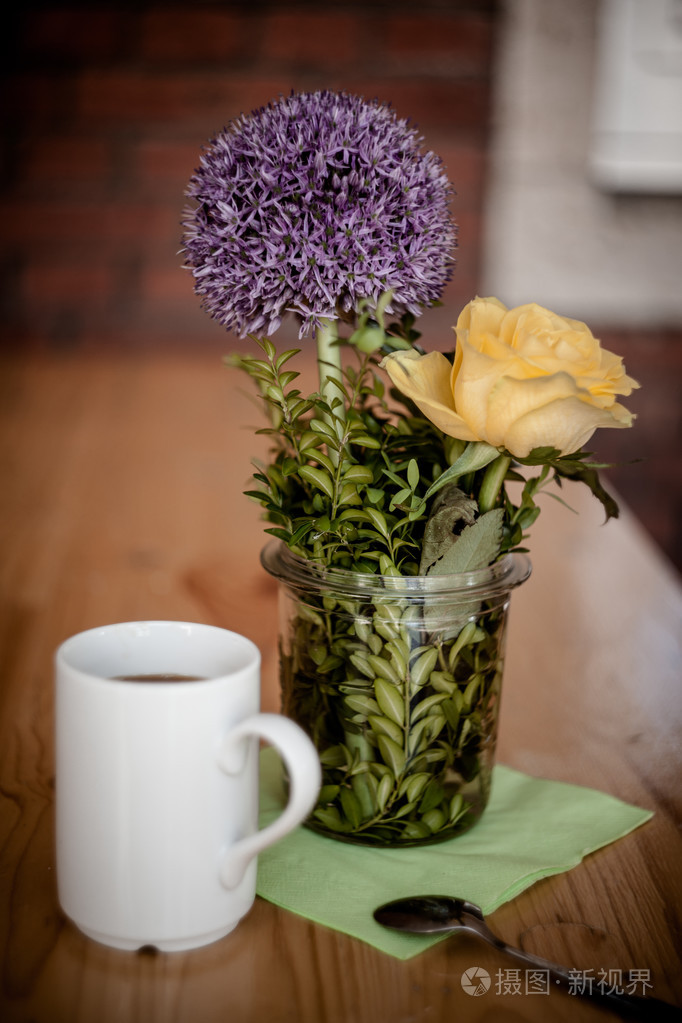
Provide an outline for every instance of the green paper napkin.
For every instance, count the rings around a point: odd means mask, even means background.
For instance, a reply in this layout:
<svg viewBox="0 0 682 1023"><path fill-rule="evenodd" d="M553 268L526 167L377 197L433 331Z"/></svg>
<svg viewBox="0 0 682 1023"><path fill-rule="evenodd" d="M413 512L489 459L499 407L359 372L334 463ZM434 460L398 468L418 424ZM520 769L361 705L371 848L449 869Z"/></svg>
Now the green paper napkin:
<svg viewBox="0 0 682 1023"><path fill-rule="evenodd" d="M265 899L313 921L354 936L397 958L408 959L441 940L445 936L413 936L390 931L373 921L373 909L391 899L421 894L448 894L472 901L488 914L542 878L569 870L580 862L584 856L620 838L651 818L653 814L600 792L575 785L534 778L499 764L494 769L491 800L479 824L463 835L436 845L398 849L369 848L329 839L301 827L259 855L257 893ZM260 769L260 827L264 826L280 813L285 799L283 773L278 754L271 747L262 751Z"/></svg>

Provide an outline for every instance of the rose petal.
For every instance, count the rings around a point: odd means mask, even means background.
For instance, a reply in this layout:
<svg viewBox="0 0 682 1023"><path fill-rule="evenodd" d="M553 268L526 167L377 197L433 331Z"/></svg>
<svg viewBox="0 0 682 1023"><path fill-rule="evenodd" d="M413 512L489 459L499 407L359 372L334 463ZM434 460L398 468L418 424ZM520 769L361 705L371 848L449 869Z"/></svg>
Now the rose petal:
<svg viewBox="0 0 682 1023"><path fill-rule="evenodd" d="M503 430L490 424L490 406L491 392L499 383L501 374L518 379L524 388L533 381L533 374L541 380L546 379L540 370L530 368L525 362L514 355L508 355L502 360L479 350L466 342L458 344L460 356L460 367L453 385L455 406L462 417L478 437L495 446L499 446L502 442L500 438L508 421L505 417ZM453 367L453 379L456 374Z"/></svg>
<svg viewBox="0 0 682 1023"><path fill-rule="evenodd" d="M497 337L507 310L505 306L495 298L479 299L477 298L463 309L459 316L455 330L458 342L453 369L453 375L457 374L461 360L460 345L466 343L471 339L472 345L492 356L506 358L509 353Z"/></svg>
<svg viewBox="0 0 682 1023"><path fill-rule="evenodd" d="M557 400L518 419L510 428L505 439L504 446L513 454L521 458L529 454L533 448L545 445L550 436L552 445L558 448L563 456L581 450L598 427L624 428L631 425L631 416L629 422L617 418L609 411L599 409L576 397Z"/></svg>
<svg viewBox="0 0 682 1023"><path fill-rule="evenodd" d="M477 334L489 334L497 336L508 308L495 297L489 298L478 298L467 304L460 314L457 323L456 332L467 331Z"/></svg>
<svg viewBox="0 0 682 1023"><path fill-rule="evenodd" d="M381 364L397 388L415 403L425 416L447 435L463 440L479 440L462 418L455 411L454 400L450 384L451 365L442 353L436 351L421 356L416 351L394 352L385 358Z"/></svg>

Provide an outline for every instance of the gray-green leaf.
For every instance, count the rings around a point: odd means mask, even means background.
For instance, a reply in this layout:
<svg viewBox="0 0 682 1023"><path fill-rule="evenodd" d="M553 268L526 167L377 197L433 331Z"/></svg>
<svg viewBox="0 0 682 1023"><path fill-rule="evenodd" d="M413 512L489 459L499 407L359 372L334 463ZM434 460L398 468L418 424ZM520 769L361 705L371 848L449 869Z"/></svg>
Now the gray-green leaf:
<svg viewBox="0 0 682 1023"><path fill-rule="evenodd" d="M443 575L467 572L486 567L494 561L501 548L503 519L504 512L502 508L496 508L480 516L473 524L466 527L444 554L429 570L429 575Z"/></svg>
<svg viewBox="0 0 682 1023"><path fill-rule="evenodd" d="M425 530L419 574L426 575L447 552L457 539L454 529L459 522L466 526L474 523L478 509L476 503L454 484L450 484L441 491L434 502Z"/></svg>

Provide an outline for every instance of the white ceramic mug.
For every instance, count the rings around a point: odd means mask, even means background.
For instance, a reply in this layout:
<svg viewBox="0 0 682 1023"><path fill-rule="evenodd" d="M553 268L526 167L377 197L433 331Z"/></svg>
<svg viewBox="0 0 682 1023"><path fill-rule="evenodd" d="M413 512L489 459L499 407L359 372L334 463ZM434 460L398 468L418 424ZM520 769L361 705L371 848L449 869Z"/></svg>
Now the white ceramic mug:
<svg viewBox="0 0 682 1023"><path fill-rule="evenodd" d="M255 896L257 853L292 830L312 810L320 785L320 764L312 743L298 726L280 715L260 713L260 655L256 645L241 635L207 625L157 621L108 625L66 639L56 653L56 791L58 892L62 909L87 936L110 946L133 950L149 944L167 952L205 945L229 933L252 906ZM258 737L276 746L283 758L290 781L289 803L277 821L258 832ZM153 680L148 677L168 674L195 679ZM144 681L121 680L121 676L148 676Z"/></svg>

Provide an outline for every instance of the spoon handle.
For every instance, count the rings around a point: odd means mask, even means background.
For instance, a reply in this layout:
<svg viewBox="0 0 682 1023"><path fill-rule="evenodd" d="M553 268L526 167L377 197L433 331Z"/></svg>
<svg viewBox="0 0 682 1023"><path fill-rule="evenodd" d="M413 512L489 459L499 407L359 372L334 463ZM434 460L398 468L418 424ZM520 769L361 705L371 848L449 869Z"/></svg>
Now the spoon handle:
<svg viewBox="0 0 682 1023"><path fill-rule="evenodd" d="M505 943L485 927L485 932L478 926L477 930L480 935L486 937L490 944L526 965L547 971L550 979L556 984L575 995L589 999L608 1008L633 1018L641 1017L647 1021L656 1021L662 1023L682 1023L682 1009L676 1007L653 997L617 993L589 985L575 986L575 973L548 961Z"/></svg>

